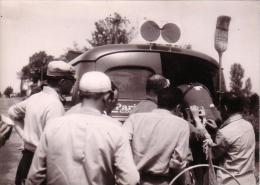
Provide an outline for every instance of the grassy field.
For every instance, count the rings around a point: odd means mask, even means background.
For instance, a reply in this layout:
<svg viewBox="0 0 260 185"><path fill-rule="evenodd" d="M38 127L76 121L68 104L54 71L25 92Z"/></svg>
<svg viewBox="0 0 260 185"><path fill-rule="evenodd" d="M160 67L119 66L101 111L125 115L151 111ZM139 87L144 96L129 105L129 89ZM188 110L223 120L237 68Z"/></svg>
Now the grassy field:
<svg viewBox="0 0 260 185"><path fill-rule="evenodd" d="M22 155L20 150L19 149L22 143L22 141L19 137L15 131L13 131L11 136L9 140L6 143L4 147L0 148L0 185L13 185L14 183L16 171L18 164L19 161ZM3 114L7 115L7 111L10 106L15 103L19 101L20 101L20 99L14 98L8 99L10 98L0 98L0 113Z"/></svg>

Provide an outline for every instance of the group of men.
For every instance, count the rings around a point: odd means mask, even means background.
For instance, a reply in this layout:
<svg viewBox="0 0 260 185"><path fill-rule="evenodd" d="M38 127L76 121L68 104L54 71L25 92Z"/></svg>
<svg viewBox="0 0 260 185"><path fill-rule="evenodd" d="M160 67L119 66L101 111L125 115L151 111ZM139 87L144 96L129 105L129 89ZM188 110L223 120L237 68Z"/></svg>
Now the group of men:
<svg viewBox="0 0 260 185"><path fill-rule="evenodd" d="M225 94L222 99L222 117L224 121L216 134L216 138L212 139L203 125L201 110L195 106L189 107L195 121L195 127L183 118L182 107L183 93L179 88L173 87L167 79L157 74L149 78L146 85L147 97L138 104L123 124L107 115L115 105L117 90L105 73L93 71L85 73L79 81L79 96L80 102L65 112L60 97L69 93L75 81L75 69L67 63L60 61L54 61L49 63L47 71L47 86L43 87L42 91L31 96L25 100L12 106L9 110L9 116L15 123L15 128L24 140L24 148L22 157L17 170L15 185L23 184L32 185L42 184L57 185L69 184L74 185L86 184L129 185L141 184L162 185L170 184L173 177L190 165L193 159L190 147L190 135L194 132L202 132L203 140L208 146L212 147L213 157L218 158L220 167L228 171L243 185L255 185L254 168L254 148L255 143L254 132L251 124L243 119L240 113L243 107L240 97L232 93ZM222 185L231 185L236 183L229 174L220 170L217 174L218 182ZM182 175L177 183L182 184L194 184L189 175ZM1 129L6 133L8 126L4 125Z"/></svg>

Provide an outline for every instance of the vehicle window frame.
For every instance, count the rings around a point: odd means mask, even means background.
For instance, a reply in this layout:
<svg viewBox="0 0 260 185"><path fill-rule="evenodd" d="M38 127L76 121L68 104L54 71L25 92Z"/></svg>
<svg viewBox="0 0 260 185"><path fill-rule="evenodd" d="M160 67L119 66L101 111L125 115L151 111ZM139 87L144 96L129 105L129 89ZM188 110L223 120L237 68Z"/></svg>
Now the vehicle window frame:
<svg viewBox="0 0 260 185"><path fill-rule="evenodd" d="M149 76L148 74L147 77L147 78L152 75L155 74L155 71L151 68L140 66L117 66L119 67L115 67L107 69L105 72L109 77L109 73L113 71L118 71L123 69L132 70L144 70L150 72ZM145 92L143 97L135 98L134 99L137 100L143 100L145 98L145 94L146 94ZM134 97L128 98L121 97L118 99L133 99L133 98ZM147 85L144 85L144 93L145 91L145 86ZM120 91L119 92L120 94Z"/></svg>

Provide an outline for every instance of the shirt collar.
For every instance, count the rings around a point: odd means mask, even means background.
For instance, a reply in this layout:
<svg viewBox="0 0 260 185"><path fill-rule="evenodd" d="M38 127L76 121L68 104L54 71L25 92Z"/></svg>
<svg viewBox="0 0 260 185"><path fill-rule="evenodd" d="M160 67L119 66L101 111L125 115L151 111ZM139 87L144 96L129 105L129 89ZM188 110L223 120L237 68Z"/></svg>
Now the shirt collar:
<svg viewBox="0 0 260 185"><path fill-rule="evenodd" d="M231 115L222 125L220 128L222 128L227 125L231 123L232 122L234 122L243 118L241 114L236 113L236 114Z"/></svg>
<svg viewBox="0 0 260 185"><path fill-rule="evenodd" d="M53 95L59 99L60 101L60 97L56 90L53 88L48 86L44 86L42 91L47 94L49 94Z"/></svg>
<svg viewBox="0 0 260 185"><path fill-rule="evenodd" d="M97 109L92 107L86 106L82 106L82 103L80 103L76 105L70 109L67 113L68 114L74 113L87 114L97 115L101 115L101 112Z"/></svg>
<svg viewBox="0 0 260 185"><path fill-rule="evenodd" d="M157 104L156 97L151 97L153 96L146 95L145 99L153 102Z"/></svg>
<svg viewBox="0 0 260 185"><path fill-rule="evenodd" d="M155 112L161 114L171 114L172 116L172 114L169 110L157 108L158 109L155 109L151 112Z"/></svg>

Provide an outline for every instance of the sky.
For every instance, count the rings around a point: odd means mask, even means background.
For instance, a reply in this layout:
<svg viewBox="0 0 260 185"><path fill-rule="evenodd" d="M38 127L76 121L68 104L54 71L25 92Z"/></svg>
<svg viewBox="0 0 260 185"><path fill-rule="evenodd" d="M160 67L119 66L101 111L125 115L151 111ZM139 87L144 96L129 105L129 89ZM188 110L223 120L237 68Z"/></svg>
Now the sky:
<svg viewBox="0 0 260 185"><path fill-rule="evenodd" d="M79 47L89 46L86 40L91 38L91 34L94 30L94 22L104 18L115 12L128 18L137 31L136 36L130 43L147 43L141 37L139 31L140 26L147 20L153 20L161 27L167 23L174 23L178 25L181 31L181 38L174 44L191 44L193 49L209 55L218 61L218 55L214 47L214 36L217 17L221 15L226 15L231 16L229 31L228 49L223 53L223 62L224 74L227 86L229 86L229 76L230 66L234 63L240 63L245 70L245 75L244 79L250 77L253 85L252 91L260 94L260 2L258 1L69 1L48 1L0 0L0 91L3 92L6 87L10 85L18 93L20 83L17 73L24 65L28 64L30 58L35 52L44 51L48 54L57 57L65 53L66 49L73 47L73 43L77 43ZM165 44L165 42L160 38L155 42Z"/></svg>

